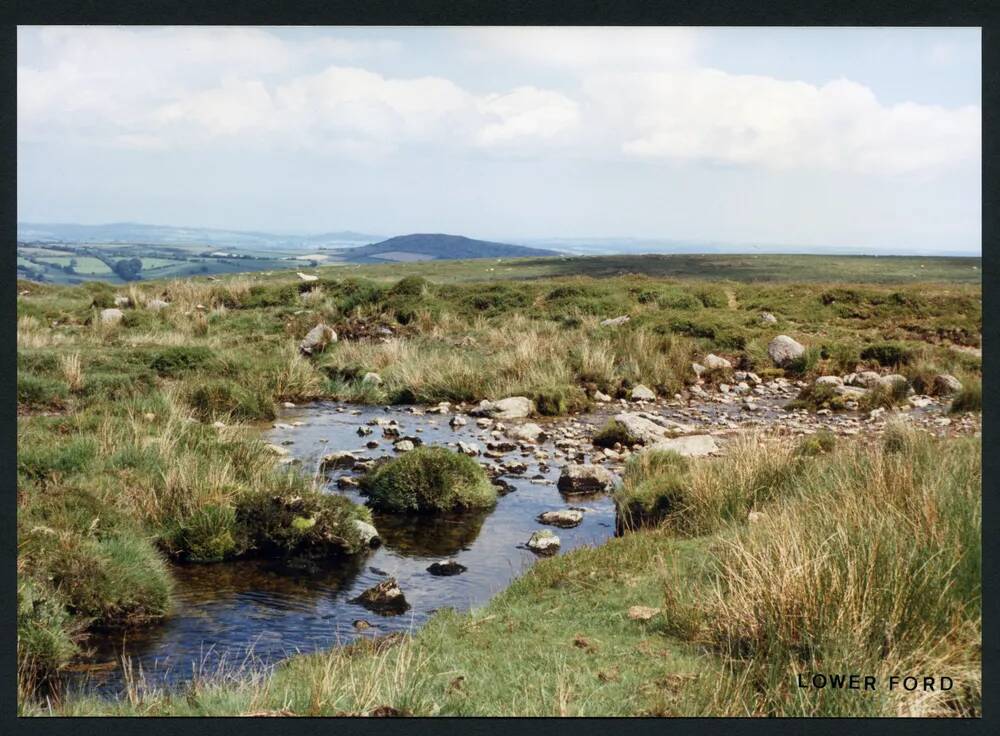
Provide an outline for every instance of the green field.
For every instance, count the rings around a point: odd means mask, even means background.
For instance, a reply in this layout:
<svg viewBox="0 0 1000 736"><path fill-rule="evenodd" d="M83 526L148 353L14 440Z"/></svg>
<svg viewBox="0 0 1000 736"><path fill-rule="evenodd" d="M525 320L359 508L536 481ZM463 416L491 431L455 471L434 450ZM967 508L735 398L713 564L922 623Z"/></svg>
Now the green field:
<svg viewBox="0 0 1000 736"><path fill-rule="evenodd" d="M72 662L91 626L141 626L168 613L173 595L168 560L219 560L287 544L356 543L349 530L368 510L311 488L309 479L282 470L262 445L256 427L275 416L276 402L333 399L376 404L458 402L526 395L547 415L584 410L597 389L618 399L640 382L667 397L695 382L692 363L711 351L760 376L804 379L862 369L901 373L915 385L948 371L965 386L954 407L976 412L981 390L982 359L958 348L981 348L982 298L977 259L665 256L320 267L320 281L304 283L290 270L109 285L18 282L18 639L20 708L25 715L50 712L36 697L45 680ZM633 466L628 480L648 494L675 493L679 509L660 526L541 563L485 608L462 615L441 611L421 633L390 646L351 649L292 660L272 677L197 683L184 697L137 691L117 702L76 698L53 704L51 712L155 714L367 713L381 706L412 714L581 715L967 715L980 713L980 441L971 437L935 440L900 430L878 440L864 434L820 453L788 443L750 442L724 458L698 462L678 478L669 464ZM953 698L853 697L832 691L810 698L787 686L796 671L850 665L878 673L932 670L963 682ZM785 369L775 367L765 348L774 334L788 334L806 346L806 355ZM310 358L299 355L298 342L319 321L334 327L341 339ZM292 497L325 522L312 527L275 514L271 500ZM101 324L98 315L120 294L134 301L118 324ZM661 609L648 623L628 619L632 604ZM601 320L623 314L631 319L617 328L602 327ZM751 528L747 513L764 510L768 521ZM154 296L171 304L159 312L143 307ZM382 376L378 386L361 380L371 370Z"/></svg>

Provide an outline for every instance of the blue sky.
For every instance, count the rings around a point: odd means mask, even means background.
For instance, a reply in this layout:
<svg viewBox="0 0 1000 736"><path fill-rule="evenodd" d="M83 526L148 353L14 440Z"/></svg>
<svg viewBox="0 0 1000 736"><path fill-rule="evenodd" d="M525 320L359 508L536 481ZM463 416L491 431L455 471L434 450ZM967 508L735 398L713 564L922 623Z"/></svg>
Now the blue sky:
<svg viewBox="0 0 1000 736"><path fill-rule="evenodd" d="M981 248L981 50L979 29L698 28L28 28L18 31L18 219L92 223L119 221L291 232L351 230L390 235L416 231L448 232L493 239L631 237L752 243L974 250Z"/></svg>

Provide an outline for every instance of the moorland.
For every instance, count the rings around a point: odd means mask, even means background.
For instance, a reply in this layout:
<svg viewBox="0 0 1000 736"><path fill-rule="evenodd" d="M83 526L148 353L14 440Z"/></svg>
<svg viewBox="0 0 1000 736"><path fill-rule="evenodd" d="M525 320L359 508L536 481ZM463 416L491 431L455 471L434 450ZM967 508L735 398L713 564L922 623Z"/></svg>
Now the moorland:
<svg viewBox="0 0 1000 736"><path fill-rule="evenodd" d="M953 416L977 420L982 386L980 259L783 256L642 256L636 257L503 259L330 266L297 270L71 285L18 281L18 634L20 707L24 714L220 715L225 714L692 715L974 715L980 712L981 570L981 441L977 432L929 434L907 422L913 396L928 395ZM144 626L170 614L173 565L212 564L253 555L364 555L369 508L323 488L268 446L261 433L284 402L333 401L434 406L462 415L484 400L525 397L533 417L566 417L603 402L634 403L640 386L658 397L639 406L698 402L701 394L781 381L799 388L799 405L813 412L889 413L879 430L848 436L775 436L763 430L730 436L720 457L692 457L647 447L626 433L604 443L625 460L613 494L620 509L657 510L601 546L543 559L485 606L465 612L442 611L412 635L367 639L320 654L292 658L275 669L192 680L181 693L133 681L119 698L61 694L54 686L97 628ZM409 467L375 468L370 486L413 487L423 499L461 475L479 504L492 502L476 465L421 451ZM795 687L798 672L860 671L883 675L934 669L957 683L949 692L806 690ZM776 361L771 344L782 334L803 348L791 359ZM877 376L868 388L843 388L867 371Z"/></svg>

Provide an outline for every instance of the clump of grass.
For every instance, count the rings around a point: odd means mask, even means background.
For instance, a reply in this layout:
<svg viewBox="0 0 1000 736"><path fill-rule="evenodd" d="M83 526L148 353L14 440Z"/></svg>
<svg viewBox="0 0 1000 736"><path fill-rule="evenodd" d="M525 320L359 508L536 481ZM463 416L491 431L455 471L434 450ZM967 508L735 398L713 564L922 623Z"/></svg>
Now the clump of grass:
<svg viewBox="0 0 1000 736"><path fill-rule="evenodd" d="M814 411L821 409L840 410L846 409L846 401L852 400L850 396L838 394L833 387L823 384L811 384L801 389L795 399L787 405L792 409L806 409Z"/></svg>
<svg viewBox="0 0 1000 736"><path fill-rule="evenodd" d="M68 397L67 385L63 382L55 379L40 375L19 372L17 379L17 398L18 404L33 408L50 408L57 409L63 407Z"/></svg>
<svg viewBox="0 0 1000 736"><path fill-rule="evenodd" d="M149 362L149 367L161 376L175 377L192 370L204 367L212 362L214 358L214 352L207 346L182 345L163 348L154 352Z"/></svg>
<svg viewBox="0 0 1000 736"><path fill-rule="evenodd" d="M75 393L81 390L84 382L83 377L82 363L80 354L78 352L60 357L60 366L63 377L70 391Z"/></svg>
<svg viewBox="0 0 1000 736"><path fill-rule="evenodd" d="M982 410L982 388L981 379L970 377L963 381L963 388L955 397L950 406L950 412L954 413L967 412L978 412Z"/></svg>
<svg viewBox="0 0 1000 736"><path fill-rule="evenodd" d="M895 672L923 661L949 661L951 673L972 644L959 622L978 622L980 614L981 494L977 443L964 440L945 444L914 435L896 453L858 445L830 457L813 491L776 510L765 523L750 528L720 550L721 584L706 618L708 639L726 656L741 662L767 713L787 713L791 704L783 693L796 671L839 671L837 667L860 661L877 673ZM847 714L872 707L838 698L835 703L825 698L800 703L807 713Z"/></svg>
<svg viewBox="0 0 1000 736"><path fill-rule="evenodd" d="M565 385L561 386L549 387L537 391L532 397L538 414L545 416L557 416L584 411L588 408L590 403L584 391L578 386Z"/></svg>
<svg viewBox="0 0 1000 736"><path fill-rule="evenodd" d="M637 438L631 435L623 424L610 418L593 437L593 445L604 448L612 448L618 445L629 447L633 445L637 442Z"/></svg>
<svg viewBox="0 0 1000 736"><path fill-rule="evenodd" d="M487 508L496 503L496 489L490 482L483 468L472 458L442 447L421 447L377 467L362 478L361 487L373 508L398 512L438 512L454 510Z"/></svg>
<svg viewBox="0 0 1000 736"><path fill-rule="evenodd" d="M275 415L273 401L259 387L243 386L229 379L205 379L188 390L187 401L198 417L206 421L216 418L230 416L241 419L273 419Z"/></svg>
<svg viewBox="0 0 1000 736"><path fill-rule="evenodd" d="M651 450L639 454L630 459L625 468L622 485L614 493L619 528L635 529L641 526L656 525L673 513L681 513L686 500L690 482L690 465L687 459L675 452Z"/></svg>
<svg viewBox="0 0 1000 736"><path fill-rule="evenodd" d="M179 556L191 561L206 562L222 560L236 555L239 551L237 540L237 519L235 509L228 506L208 505L197 510L187 519L180 523L166 535L164 540L165 546Z"/></svg>
<svg viewBox="0 0 1000 736"><path fill-rule="evenodd" d="M914 351L906 346L896 343L881 343L865 347L860 354L860 358L865 361L872 361L884 367L895 367L908 364L914 358Z"/></svg>
<svg viewBox="0 0 1000 736"><path fill-rule="evenodd" d="M79 622L74 622L63 598L48 584L26 577L19 577L17 589L17 628L19 685L29 693L36 685L35 679L48 673L55 672L66 664L78 651L77 640L80 634Z"/></svg>
<svg viewBox="0 0 1000 736"><path fill-rule="evenodd" d="M833 450L837 445L836 435L828 429L821 429L813 434L803 437L796 446L796 453L800 455L809 456L825 455Z"/></svg>
<svg viewBox="0 0 1000 736"><path fill-rule="evenodd" d="M296 492L263 491L249 494L237 500L235 516L237 542L247 554L326 556L358 553L364 549L363 538L353 522L358 521L370 522L371 518L367 510L351 502L343 496L300 490Z"/></svg>
<svg viewBox="0 0 1000 736"><path fill-rule="evenodd" d="M909 385L904 381L896 381L888 384L881 383L871 388L858 399L859 408L864 411L869 411L880 408L890 409L905 402L909 392Z"/></svg>
<svg viewBox="0 0 1000 736"><path fill-rule="evenodd" d="M98 527L77 531L55 531L45 525L36 525L25 530L21 540L21 555L47 570L53 587L65 599L67 610L92 622L104 625L132 624L160 617L168 610L171 598L172 582L164 560L147 537L135 529L120 525L105 532Z"/></svg>

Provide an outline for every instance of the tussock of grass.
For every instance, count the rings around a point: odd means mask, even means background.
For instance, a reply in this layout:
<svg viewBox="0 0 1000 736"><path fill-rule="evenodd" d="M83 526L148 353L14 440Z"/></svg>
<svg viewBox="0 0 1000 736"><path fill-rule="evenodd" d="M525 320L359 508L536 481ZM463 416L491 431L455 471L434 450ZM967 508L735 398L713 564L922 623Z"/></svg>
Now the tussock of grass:
<svg viewBox="0 0 1000 736"><path fill-rule="evenodd" d="M953 400L950 409L951 413L970 412L979 412L982 408L982 387L980 379L966 378L963 382L963 388Z"/></svg>
<svg viewBox="0 0 1000 736"><path fill-rule="evenodd" d="M822 455L830 452L836 447L837 443L836 435L828 429L821 429L813 434L803 437L798 443L796 447L796 452L800 455L811 456Z"/></svg>
<svg viewBox="0 0 1000 736"><path fill-rule="evenodd" d="M595 446L605 448L612 448L616 445L629 447L636 443L637 439L629 433L628 429L622 424L610 418L593 436L592 441Z"/></svg>
<svg viewBox="0 0 1000 736"><path fill-rule="evenodd" d="M496 490L479 464L469 457L442 447L420 447L371 470L362 478L361 487L374 508L392 511L438 512L454 510L488 508L496 502Z"/></svg>
<svg viewBox="0 0 1000 736"><path fill-rule="evenodd" d="M676 452L646 451L631 458L626 466L621 487L615 492L615 500L619 521L619 528L634 529L644 525L656 525L672 513L679 513L688 495L687 490L690 484L690 462Z"/></svg>

